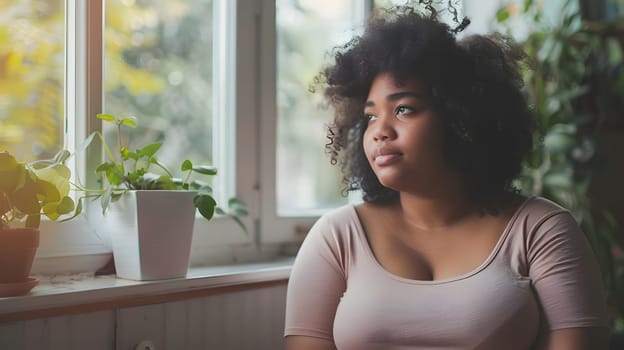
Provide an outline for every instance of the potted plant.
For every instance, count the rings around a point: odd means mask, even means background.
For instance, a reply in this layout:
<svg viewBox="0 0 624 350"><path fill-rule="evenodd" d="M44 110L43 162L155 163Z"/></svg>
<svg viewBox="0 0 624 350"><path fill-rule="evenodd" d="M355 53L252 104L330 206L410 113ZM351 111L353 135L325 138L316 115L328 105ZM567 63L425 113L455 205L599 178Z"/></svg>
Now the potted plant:
<svg viewBox="0 0 624 350"><path fill-rule="evenodd" d="M195 165L189 160L183 160L179 169L186 174L183 179L174 177L171 171L155 157L163 142L152 143L133 151L121 143L121 130L123 126L133 128L137 126L136 117L124 117L118 118L110 114L97 114L98 118L105 122L113 123L117 128L118 152L114 153L108 145L100 132L94 132L85 142L87 146L97 135L104 148L107 159L94 170L100 175L101 189L93 190L79 186L79 189L86 192L85 198L99 199L103 212L102 230L110 234L117 277L138 280L152 280L185 277L188 269L193 229L196 209L207 220L212 219L215 213L228 216L237 222L241 228L246 230L239 217L247 214L244 203L234 198L229 199L227 212L218 207L209 182L191 179L192 175L215 176L218 170L211 166ZM151 172L153 168L157 168L158 173Z"/></svg>
<svg viewBox="0 0 624 350"><path fill-rule="evenodd" d="M70 155L69 151L62 150L51 160L40 160L29 163L20 162L11 154L5 151L0 152L0 297L13 296L26 294L37 284L37 280L29 277L30 271L39 242L39 227L41 214L52 220L57 220L63 215L76 210L74 216L79 215L80 207L75 208L73 199L68 196L70 187L70 178L71 172L64 162Z"/></svg>

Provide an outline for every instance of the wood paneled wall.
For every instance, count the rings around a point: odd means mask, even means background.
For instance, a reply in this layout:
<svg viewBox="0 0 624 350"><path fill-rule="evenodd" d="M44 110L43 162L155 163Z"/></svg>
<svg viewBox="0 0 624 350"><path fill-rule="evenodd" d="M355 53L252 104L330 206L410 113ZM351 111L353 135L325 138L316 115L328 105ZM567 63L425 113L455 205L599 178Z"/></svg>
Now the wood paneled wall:
<svg viewBox="0 0 624 350"><path fill-rule="evenodd" d="M139 343L147 341L154 345L150 350L214 349L219 350L276 350L283 349L283 337L286 285L280 284L266 287L246 289L203 297L164 303L77 314L0 324L0 349L15 350L112 350L134 350Z"/></svg>

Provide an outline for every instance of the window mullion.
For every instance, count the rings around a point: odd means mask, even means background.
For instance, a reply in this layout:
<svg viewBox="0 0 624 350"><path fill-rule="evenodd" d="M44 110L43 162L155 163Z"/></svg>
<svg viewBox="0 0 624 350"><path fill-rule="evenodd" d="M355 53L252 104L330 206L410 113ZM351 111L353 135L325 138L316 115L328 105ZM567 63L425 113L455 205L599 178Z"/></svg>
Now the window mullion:
<svg viewBox="0 0 624 350"><path fill-rule="evenodd" d="M66 29L66 67L65 71L66 81L65 101L66 111L66 148L75 150L91 132L101 130L101 124L95 115L102 110L102 94L103 14L103 0L97 0L83 1L79 0L67 0L66 5L67 16ZM89 187L94 188L97 184L94 173L87 169L94 169L101 159L101 150L96 147L90 147L85 150L77 153L72 165L80 182Z"/></svg>
<svg viewBox="0 0 624 350"><path fill-rule="evenodd" d="M215 182L218 189L217 194L219 203L226 203L228 197L236 195L236 168L235 163L237 138L236 137L236 122L235 118L236 112L235 96L236 88L236 73L235 68L236 56L236 2L232 1L218 0L214 4L214 20L213 61L213 82L214 86L213 93L213 136L213 162L219 169L220 175L215 178Z"/></svg>
<svg viewBox="0 0 624 350"><path fill-rule="evenodd" d="M86 7L85 28L86 36L84 44L87 53L83 81L86 95L84 101L84 120L85 124L82 128L85 137L95 131L101 131L102 126L100 121L95 116L103 111L103 73L104 69L103 64L104 30L104 0L91 0L83 2ZM86 169L90 170L95 169L102 159L103 149L98 149L98 147L90 147L85 154L87 158L85 163ZM94 171L88 171L86 178L86 184L94 189L97 185L97 180Z"/></svg>

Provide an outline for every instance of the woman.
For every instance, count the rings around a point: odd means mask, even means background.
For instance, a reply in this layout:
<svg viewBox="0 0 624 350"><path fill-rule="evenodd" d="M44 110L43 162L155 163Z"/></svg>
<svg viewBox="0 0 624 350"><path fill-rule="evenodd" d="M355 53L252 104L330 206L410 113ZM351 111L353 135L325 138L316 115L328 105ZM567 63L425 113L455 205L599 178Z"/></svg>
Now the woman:
<svg viewBox="0 0 624 350"><path fill-rule="evenodd" d="M341 163L350 189L361 189L365 203L341 207L323 216L312 228L298 253L289 282L286 320L286 344L288 350L325 349L356 350L379 349L606 349L607 324L598 267L582 232L568 211L544 198L522 198L511 185L532 145L532 125L518 70L522 52L499 36L473 36L457 41L449 26L406 10L393 18L372 20L363 35L352 40L335 54L335 63L324 71L325 94L337 113L328 135L332 161Z"/></svg>

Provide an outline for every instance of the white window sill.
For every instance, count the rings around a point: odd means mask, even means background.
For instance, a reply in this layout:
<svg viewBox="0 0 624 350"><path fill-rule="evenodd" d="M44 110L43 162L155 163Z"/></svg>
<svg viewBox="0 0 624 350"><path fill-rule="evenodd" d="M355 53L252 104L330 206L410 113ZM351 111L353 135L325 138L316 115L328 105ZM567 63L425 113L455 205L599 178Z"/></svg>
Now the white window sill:
<svg viewBox="0 0 624 350"><path fill-rule="evenodd" d="M46 275L92 273L103 267L112 258L112 244L109 237L101 231L101 212L93 211L89 217L86 214L68 222L61 223L42 220L40 231L40 244L32 267L31 274L36 275ZM262 242L259 246L253 239L251 234L245 235L232 219L216 218L208 222L202 218L196 221L194 226L193 241L191 248L190 265L195 266L230 265L241 263L273 260L277 257L283 255L290 255L294 256L301 241ZM252 223L246 223L249 228Z"/></svg>
<svg viewBox="0 0 624 350"><path fill-rule="evenodd" d="M227 291L237 286L258 285L273 283L287 283L294 258L282 258L268 262L203 267L191 267L186 278L152 281L135 281L116 278L114 275L95 276L91 273L85 273L61 275L34 275L40 282L28 295L18 297L0 298L0 323L62 315L68 313L79 313L158 303L207 295Z"/></svg>

